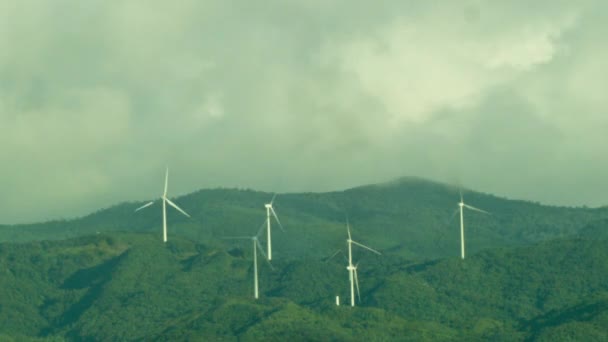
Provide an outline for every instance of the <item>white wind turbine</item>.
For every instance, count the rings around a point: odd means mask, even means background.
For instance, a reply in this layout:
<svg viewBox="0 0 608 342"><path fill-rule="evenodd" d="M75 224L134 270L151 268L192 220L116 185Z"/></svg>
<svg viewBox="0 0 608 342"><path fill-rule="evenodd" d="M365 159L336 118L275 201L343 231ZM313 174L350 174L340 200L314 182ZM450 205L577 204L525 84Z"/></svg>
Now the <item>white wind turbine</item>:
<svg viewBox="0 0 608 342"><path fill-rule="evenodd" d="M259 298L258 273L257 258L257 252L258 248L261 253L266 257L266 255L263 250L263 248L259 241L259 238L263 231L264 225L263 223L258 232L255 236L248 236L230 237L226 237L226 239L243 239L252 240L253 246L253 255L254 277L254 298L257 299ZM273 266L268 262L271 268Z"/></svg>
<svg viewBox="0 0 608 342"><path fill-rule="evenodd" d="M164 190L163 194L161 198L162 202L162 209L163 231L163 242L167 242L167 230L166 209L166 203L173 207L184 215L190 218L190 215L180 208L167 197L168 185L168 181L169 171L167 166L164 186ZM135 210L135 212L150 206L154 203L154 200L140 207Z"/></svg>
<svg viewBox="0 0 608 342"><path fill-rule="evenodd" d="M353 240L352 240L351 236L350 227L347 221L347 227L348 237L347 241L348 247L348 266L346 267L349 273L350 288L350 292L351 306L355 307L355 287L356 285L357 294L360 302L360 295L358 279L357 272L357 265L352 265L352 244L356 245L379 255L381 255L381 253L371 248Z"/></svg>
<svg viewBox="0 0 608 342"><path fill-rule="evenodd" d="M267 260L272 260L272 252L271 231L271 213L274 218L278 224L280 228L284 231L281 223L273 208L273 204L276 194L272 198L271 202L265 204L267 215L266 219L267 233Z"/></svg>
<svg viewBox="0 0 608 342"><path fill-rule="evenodd" d="M491 214L488 212L483 210L469 205L464 203L463 198L462 191L460 191L460 201L458 204L459 208L456 210L459 210L460 216L460 224L461 246L461 259L465 259L465 251L464 228L464 221L463 214L464 208L468 208L468 209L486 214Z"/></svg>

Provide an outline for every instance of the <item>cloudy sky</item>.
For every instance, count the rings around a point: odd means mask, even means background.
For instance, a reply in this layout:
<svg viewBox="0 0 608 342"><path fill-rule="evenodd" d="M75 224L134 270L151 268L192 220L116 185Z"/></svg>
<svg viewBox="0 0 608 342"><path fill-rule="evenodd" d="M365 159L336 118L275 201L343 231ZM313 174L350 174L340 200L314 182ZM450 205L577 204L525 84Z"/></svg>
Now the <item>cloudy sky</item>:
<svg viewBox="0 0 608 342"><path fill-rule="evenodd" d="M166 164L171 170L170 195L174 196L209 187L243 187L280 192L333 190L410 175L454 183L497 195L554 204L598 206L608 204L608 95L608 51L605 1L582 0L493 1L485 0L439 1L394 0L357 2L346 0L271 0L261 1L185 0L178 1L26 0L0 2L0 201L0 223L15 223L76 216L123 201L159 197Z"/></svg>

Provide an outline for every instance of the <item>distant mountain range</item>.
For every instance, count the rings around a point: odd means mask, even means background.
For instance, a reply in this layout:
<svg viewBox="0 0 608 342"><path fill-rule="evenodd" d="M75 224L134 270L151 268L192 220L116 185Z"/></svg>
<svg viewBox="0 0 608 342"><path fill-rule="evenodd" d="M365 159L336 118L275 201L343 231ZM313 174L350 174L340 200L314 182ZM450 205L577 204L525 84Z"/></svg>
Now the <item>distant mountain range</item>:
<svg viewBox="0 0 608 342"><path fill-rule="evenodd" d="M453 216L459 200L459 188L416 178L403 178L389 183L364 186L337 192L278 194L275 204L275 208L287 232L276 229L273 235L277 257L295 258L328 255L343 245L346 236L345 223L348 218L358 239L387 253L418 259L447 257L459 255L460 232L458 218ZM488 215L465 211L465 231L467 251L473 253L485 249L498 247L521 246L555 238L573 236L590 226L608 219L608 207L591 209L548 206L464 190L465 202L492 213ZM199 242L212 243L226 246L234 243L221 238L232 235L253 235L265 219L264 204L271 200L273 194L250 190L228 189L199 190L173 200L193 216L189 219L174 211L168 210L168 238L182 236ZM66 238L117 231L158 233L160 239L162 229L160 204L158 200L155 205L140 212L133 211L143 203L123 203L78 219L24 225L0 226L0 241L19 242Z"/></svg>
<svg viewBox="0 0 608 342"><path fill-rule="evenodd" d="M124 203L75 220L0 227L0 330L0 341L105 341L128 340L165 341L215 340L230 341L409 341L608 341L608 208L562 208L506 199L466 190L463 194L466 202L492 213L465 212L468 258L460 260L458 221L451 219L460 197L458 188L407 177L395 182L327 193L278 194L274 206L287 232L274 231L272 266L259 255L260 300L253 300L252 247L250 241L226 240L226 236L255 234L265 219L264 205L273 195L249 190L224 189L202 190L173 200L193 216L189 219L169 210L169 242L161 242L161 211L158 203L142 212L133 213L142 203ZM354 261L358 266L361 297L356 308L349 307L348 275L344 255L346 235L346 216L350 222L354 239L383 252L381 256L354 249ZM342 299L343 306L335 306L336 295Z"/></svg>

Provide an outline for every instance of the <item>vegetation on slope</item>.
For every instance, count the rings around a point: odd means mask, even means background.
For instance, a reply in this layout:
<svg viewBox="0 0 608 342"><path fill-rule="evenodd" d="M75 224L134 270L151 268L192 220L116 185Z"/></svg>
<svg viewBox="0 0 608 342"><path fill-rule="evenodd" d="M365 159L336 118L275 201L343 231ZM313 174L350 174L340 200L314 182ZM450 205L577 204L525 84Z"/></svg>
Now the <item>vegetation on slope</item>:
<svg viewBox="0 0 608 342"><path fill-rule="evenodd" d="M343 258L273 259L273 269L259 258L261 299L252 299L252 258L249 244L235 245L226 250L223 245L203 244L187 239L175 238L164 244L153 234L102 234L61 241L0 244L0 329L6 338L20 336L35 338L102 341L118 340L286 340L328 340L344 341L397 340L559 340L565 337L582 340L606 339L608 332L608 265L604 262L608 256L608 241L584 237L554 240L526 247L487 250L463 260L456 258L420 262L392 254L377 256L356 252L362 300L358 307L334 306L335 295L340 295L344 305L348 298L348 279Z"/></svg>
<svg viewBox="0 0 608 342"><path fill-rule="evenodd" d="M344 245L346 216L351 221L356 239L385 252L412 259L428 259L458 256L460 250L458 218L453 216L459 200L458 188L413 178L405 178L391 183L367 186L337 192L321 193L282 194L276 197L275 207L287 232L274 229L273 239L283 250L276 250L283 259L316 258L322 255L329 255ZM544 206L529 202L510 200L465 190L465 202L488 211L491 216L465 210L467 250L472 253L488 248L522 246L546 240L578 234L583 228L608 218L608 208L568 208ZM263 205L271 199L272 194L248 190L226 189L200 190L174 200L192 216L191 220L168 207L168 237L181 236L195 241L230 247L233 242L221 239L226 236L239 235L253 235L264 221L266 213ZM155 205L138 212L133 211L142 203L126 203L74 220L0 227L0 241L15 242L68 238L92 234L117 231L161 234L161 210L158 201Z"/></svg>

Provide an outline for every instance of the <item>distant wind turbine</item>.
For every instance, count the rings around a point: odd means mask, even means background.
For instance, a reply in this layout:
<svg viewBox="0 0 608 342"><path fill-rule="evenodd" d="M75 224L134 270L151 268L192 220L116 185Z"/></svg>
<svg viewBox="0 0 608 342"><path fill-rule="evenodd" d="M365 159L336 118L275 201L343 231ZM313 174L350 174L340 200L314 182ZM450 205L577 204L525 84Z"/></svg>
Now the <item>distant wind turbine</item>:
<svg viewBox="0 0 608 342"><path fill-rule="evenodd" d="M279 219L274 210L273 205L274 199L276 198L276 194L274 194L270 203L265 204L267 215L266 221L267 231L267 260L272 260L272 252L271 229L271 213L274 218L278 224L280 228L284 231Z"/></svg>
<svg viewBox="0 0 608 342"><path fill-rule="evenodd" d="M163 194L161 198L162 202L162 209L163 231L163 242L167 242L167 231L166 208L166 203L173 207L184 215L190 218L190 215L180 208L167 197L169 171L167 166L164 186L164 190ZM154 203L154 200L140 207L135 210L135 212L150 206Z"/></svg>
<svg viewBox="0 0 608 342"><path fill-rule="evenodd" d="M464 226L463 209L465 208L486 214L491 214L488 212L483 210L464 203L463 198L462 191L460 191L460 201L458 204L459 208L456 210L459 210L460 216L460 224L461 246L461 259L465 259L465 249L464 230Z"/></svg>
<svg viewBox="0 0 608 342"><path fill-rule="evenodd" d="M261 253L266 257L266 255L263 250L263 248L259 241L259 238L263 231L265 222L261 226L258 232L255 236L247 236L229 237L225 237L225 239L243 239L252 240L253 246L253 255L254 277L254 298L257 299L259 298L258 273L257 256L258 247ZM272 266L269 261L268 263L272 269Z"/></svg>
<svg viewBox="0 0 608 342"><path fill-rule="evenodd" d="M354 244L358 246L368 250L381 256L381 253L371 248L353 240L352 240L351 236L350 227L347 221L347 229L348 237L347 241L348 247L348 266L346 267L349 273L350 288L350 292L351 306L354 307L355 305L355 286L356 288L359 301L361 301L360 296L359 285L357 271L358 264L353 266L352 259L352 245Z"/></svg>

